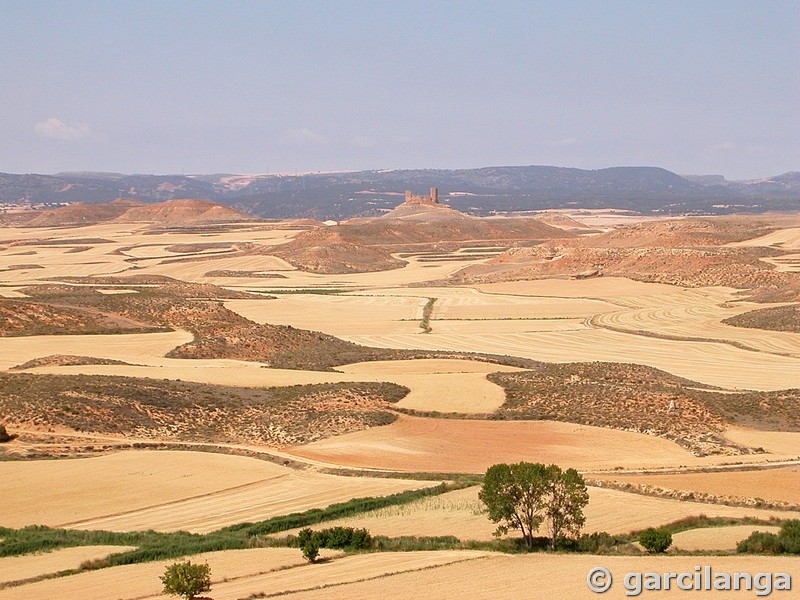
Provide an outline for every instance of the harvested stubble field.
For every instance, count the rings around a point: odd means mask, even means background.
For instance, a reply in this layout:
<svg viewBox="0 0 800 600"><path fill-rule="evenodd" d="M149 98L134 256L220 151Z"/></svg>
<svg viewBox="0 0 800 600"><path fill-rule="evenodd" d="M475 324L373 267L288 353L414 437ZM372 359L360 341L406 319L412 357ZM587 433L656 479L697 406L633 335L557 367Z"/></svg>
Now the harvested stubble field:
<svg viewBox="0 0 800 600"><path fill-rule="evenodd" d="M694 572L695 565L709 563L696 557L661 557L653 556L637 557L595 556L559 554L538 554L523 556L489 556L465 562L414 572L392 575L373 580L347 584L332 588L284 595L283 598L294 600L328 600L333 596L350 600L372 600L376 598L391 598L395 600L417 600L422 592L428 598L468 598L478 600L529 600L533 598L546 598L554 600L595 599L599 596L587 589L586 578L591 569L600 565L609 569L615 578L614 588L604 597L613 598L625 598L626 589L622 586L624 574L631 572ZM715 572L770 572L796 573L796 559L785 557L716 557L711 560ZM754 591L704 593L702 597L720 598L753 598ZM671 598L683 596L686 592L647 592L649 598Z"/></svg>
<svg viewBox="0 0 800 600"><path fill-rule="evenodd" d="M426 487L434 483L389 478L347 477L323 474L309 470L300 471L252 458L209 453L170 451L127 451L105 456L59 461L22 461L0 462L0 475L6 484L7 496L0 508L0 523L11 528L37 524L84 529L103 529L121 531L153 529L163 531L187 530L205 532L236 523L265 519L274 516L342 502L354 497L385 495L401 491Z"/></svg>
<svg viewBox="0 0 800 600"><path fill-rule="evenodd" d="M744 525L740 526L732 526L696 529L683 531L673 535L673 548L685 551L701 551L732 552L736 550L737 543L747 538L755 531L777 533L781 527L760 525Z"/></svg>
<svg viewBox="0 0 800 600"><path fill-rule="evenodd" d="M657 487L678 491L687 494L699 492L720 497L737 497L745 499L757 498L772 501L800 504L800 466L776 468L739 471L695 473L624 475L615 475L603 477L610 481Z"/></svg>
<svg viewBox="0 0 800 600"><path fill-rule="evenodd" d="M235 600L262 593L266 597L295 591L333 588L327 592L338 594L341 585L366 580L376 580L395 573L423 571L449 564L467 563L486 556L486 552L468 551L447 551L383 553L338 557L336 553L327 553L332 560L315 565L308 565L298 549L271 548L267 549L239 550L210 553L190 558L195 562L207 562L212 570L212 595L215 600ZM0 600L11 600L37 598L79 597L83 600L108 600L108 589L114 590L113 597L122 600L168 600L168 596L162 596L158 577L169 562L153 563L115 567L27 585L0 591Z"/></svg>
<svg viewBox="0 0 800 600"><path fill-rule="evenodd" d="M113 553L123 552L134 549L128 546L78 546L80 547L63 548L49 552L29 555L0 557L0 590L6 583L17 582L63 571L77 569L86 561L94 561L102 559Z"/></svg>

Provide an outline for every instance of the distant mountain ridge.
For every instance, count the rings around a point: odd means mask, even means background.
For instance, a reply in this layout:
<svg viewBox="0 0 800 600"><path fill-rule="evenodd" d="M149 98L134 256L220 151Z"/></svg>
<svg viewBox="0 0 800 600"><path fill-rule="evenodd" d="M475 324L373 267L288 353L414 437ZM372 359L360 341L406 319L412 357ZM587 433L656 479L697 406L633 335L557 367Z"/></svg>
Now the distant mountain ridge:
<svg viewBox="0 0 800 600"><path fill-rule="evenodd" d="M438 186L441 202L459 210L480 215L555 208L621 208L648 214L720 214L777 210L797 210L800 205L800 172L791 172L767 178L745 181L729 181L720 176L681 176L659 167L617 167L595 170L547 166L501 166L465 169L376 170L288 175L158 175L79 172L53 175L0 173L0 203L104 203L120 197L132 198L144 203L200 198L212 200L246 213L267 218L345 219L355 216L377 216L400 205L406 189L418 193Z"/></svg>

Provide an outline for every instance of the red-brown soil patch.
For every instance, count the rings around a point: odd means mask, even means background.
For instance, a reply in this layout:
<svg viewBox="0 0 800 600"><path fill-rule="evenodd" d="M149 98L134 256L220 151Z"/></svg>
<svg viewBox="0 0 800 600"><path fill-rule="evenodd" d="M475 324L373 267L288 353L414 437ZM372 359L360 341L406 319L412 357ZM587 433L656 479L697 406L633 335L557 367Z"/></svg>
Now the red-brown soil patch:
<svg viewBox="0 0 800 600"><path fill-rule="evenodd" d="M402 415L394 423L385 427L339 436L320 442L288 449L293 455L347 466L396 470L408 472L420 471L435 472L483 472L494 463L533 460L584 469L595 468L613 468L619 466L684 464L692 456L671 441L628 432L549 421L497 421L418 418Z"/></svg>

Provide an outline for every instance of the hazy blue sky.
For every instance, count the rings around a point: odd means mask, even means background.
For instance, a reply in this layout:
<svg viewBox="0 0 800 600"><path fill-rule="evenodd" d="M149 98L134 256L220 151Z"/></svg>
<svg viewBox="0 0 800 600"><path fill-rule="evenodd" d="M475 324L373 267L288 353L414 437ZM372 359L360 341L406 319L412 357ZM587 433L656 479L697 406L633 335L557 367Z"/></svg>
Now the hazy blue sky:
<svg viewBox="0 0 800 600"><path fill-rule="evenodd" d="M721 173L732 179L760 177L800 169L800 1L687 1L409 2L210 2L204 1L50 2L0 0L0 171L51 173L68 169L151 173L272 172L381 168L439 168L540 164L594 168L623 165L655 165L681 173Z"/></svg>

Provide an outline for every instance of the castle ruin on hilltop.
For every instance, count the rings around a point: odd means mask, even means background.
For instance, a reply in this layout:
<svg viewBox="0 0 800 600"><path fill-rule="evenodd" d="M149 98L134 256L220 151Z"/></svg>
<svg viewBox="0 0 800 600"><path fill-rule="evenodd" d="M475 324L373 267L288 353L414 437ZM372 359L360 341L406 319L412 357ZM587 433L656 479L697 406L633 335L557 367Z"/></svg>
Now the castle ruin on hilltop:
<svg viewBox="0 0 800 600"><path fill-rule="evenodd" d="M415 195L409 190L405 190L405 203L415 205L438 205L438 188L432 187L429 195Z"/></svg>

